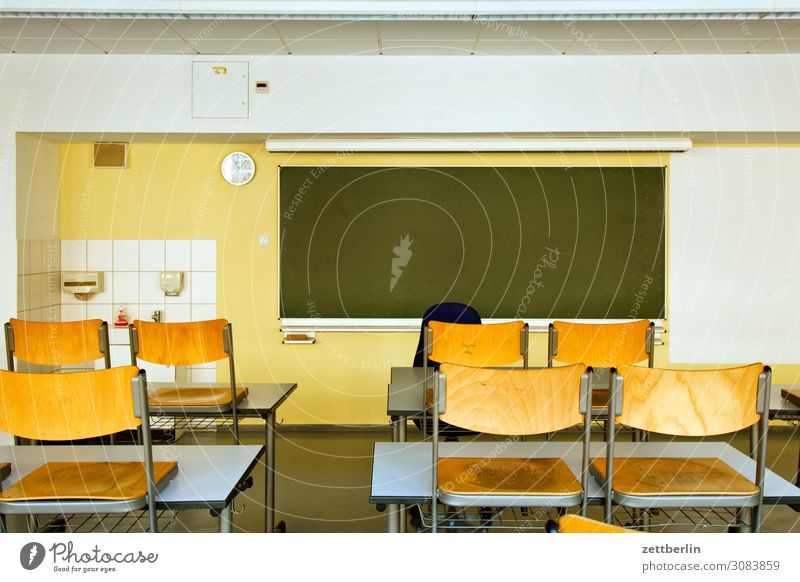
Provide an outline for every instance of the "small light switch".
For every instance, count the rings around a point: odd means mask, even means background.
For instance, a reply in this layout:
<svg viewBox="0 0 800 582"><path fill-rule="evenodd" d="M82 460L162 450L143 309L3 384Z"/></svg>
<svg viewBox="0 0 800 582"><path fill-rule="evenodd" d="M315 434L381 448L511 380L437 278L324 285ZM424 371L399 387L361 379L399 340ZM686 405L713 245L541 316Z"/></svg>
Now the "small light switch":
<svg viewBox="0 0 800 582"><path fill-rule="evenodd" d="M256 81L256 87L255 92L260 94L264 94L269 93L269 82L267 81Z"/></svg>

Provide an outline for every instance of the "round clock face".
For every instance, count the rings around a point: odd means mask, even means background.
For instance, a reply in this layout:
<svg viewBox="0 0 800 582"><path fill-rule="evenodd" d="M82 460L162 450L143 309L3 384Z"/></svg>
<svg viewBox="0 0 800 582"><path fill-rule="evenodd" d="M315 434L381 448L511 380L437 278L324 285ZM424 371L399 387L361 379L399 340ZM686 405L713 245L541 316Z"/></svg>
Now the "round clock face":
<svg viewBox="0 0 800 582"><path fill-rule="evenodd" d="M255 164L253 159L247 154L243 152L233 152L226 156L223 161L221 167L221 171L223 176L227 182L233 185L243 185L251 181L255 173Z"/></svg>

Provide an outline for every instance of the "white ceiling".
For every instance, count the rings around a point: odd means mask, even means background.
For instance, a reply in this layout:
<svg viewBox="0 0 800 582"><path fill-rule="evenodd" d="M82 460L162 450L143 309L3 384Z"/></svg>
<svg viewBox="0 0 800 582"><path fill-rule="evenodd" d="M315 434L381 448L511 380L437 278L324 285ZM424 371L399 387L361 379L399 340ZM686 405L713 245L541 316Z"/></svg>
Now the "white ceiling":
<svg viewBox="0 0 800 582"><path fill-rule="evenodd" d="M110 54L265 55L558 55L800 53L800 19L716 20L484 21L403 21L289 20L89 19L0 18L0 53Z"/></svg>

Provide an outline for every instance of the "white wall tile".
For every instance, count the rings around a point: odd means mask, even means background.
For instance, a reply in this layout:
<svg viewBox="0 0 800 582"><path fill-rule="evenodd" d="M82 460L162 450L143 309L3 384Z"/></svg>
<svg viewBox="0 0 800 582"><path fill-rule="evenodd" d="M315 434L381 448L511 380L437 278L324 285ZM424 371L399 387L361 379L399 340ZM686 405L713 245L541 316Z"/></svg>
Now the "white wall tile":
<svg viewBox="0 0 800 582"><path fill-rule="evenodd" d="M113 316L109 322L109 343L113 346L129 346L129 332L127 327L121 328L113 327L113 321L115 321L117 316L115 311ZM129 365L130 358L128 356L128 363L124 365ZM134 321L132 317L130 321Z"/></svg>
<svg viewBox="0 0 800 582"><path fill-rule="evenodd" d="M113 272L109 270L102 273L103 279L103 284L102 291L91 295L87 301L90 303L100 303L104 304L113 302L114 276Z"/></svg>
<svg viewBox="0 0 800 582"><path fill-rule="evenodd" d="M61 267L63 271L86 271L86 240L63 240L61 243Z"/></svg>
<svg viewBox="0 0 800 582"><path fill-rule="evenodd" d="M165 295L160 286L160 282L161 272L139 272L139 301L142 303L163 303Z"/></svg>
<svg viewBox="0 0 800 582"><path fill-rule="evenodd" d="M122 305L137 304L139 301L139 272L121 272L115 271L113 274L113 303L117 305Z"/></svg>
<svg viewBox="0 0 800 582"><path fill-rule="evenodd" d="M28 286L29 284L28 277L21 275L17 277L17 309L19 312L24 311L28 308Z"/></svg>
<svg viewBox="0 0 800 582"><path fill-rule="evenodd" d="M51 305L45 307L41 309L42 321L49 322L56 322L61 321L61 305Z"/></svg>
<svg viewBox="0 0 800 582"><path fill-rule="evenodd" d="M165 241L161 240L141 240L139 243L139 257L140 265L139 267L141 271L163 271L165 263Z"/></svg>
<svg viewBox="0 0 800 582"><path fill-rule="evenodd" d="M165 270L170 271L189 271L191 268L191 262L190 241L186 240L167 240L165 243Z"/></svg>
<svg viewBox="0 0 800 582"><path fill-rule="evenodd" d="M66 305L76 305L85 304L87 301L77 298L73 293L66 291L62 288L60 292L60 303Z"/></svg>
<svg viewBox="0 0 800 582"><path fill-rule="evenodd" d="M165 312L162 321L167 322L182 322L191 321L191 306L188 304L170 304L165 307Z"/></svg>
<svg viewBox="0 0 800 582"><path fill-rule="evenodd" d="M44 275L40 273L38 274L34 274L27 277L29 283L28 290L28 309L36 309L41 308L44 304L43 297Z"/></svg>
<svg viewBox="0 0 800 582"><path fill-rule="evenodd" d="M193 383L212 383L216 382L217 377L215 368L202 369L192 368L190 371L190 381ZM238 386L238 380L237 383Z"/></svg>
<svg viewBox="0 0 800 582"><path fill-rule="evenodd" d="M79 321L87 319L87 308L85 303L81 304L71 305L61 305L61 321Z"/></svg>
<svg viewBox="0 0 800 582"><path fill-rule="evenodd" d="M111 345L110 348L111 361L112 367L116 367L127 366L131 364L130 348L126 345Z"/></svg>
<svg viewBox="0 0 800 582"><path fill-rule="evenodd" d="M191 272L204 271L216 271L216 240L191 240Z"/></svg>
<svg viewBox="0 0 800 582"><path fill-rule="evenodd" d="M111 325L116 318L116 312L112 303L101 303L87 302L87 319L100 319L107 322Z"/></svg>
<svg viewBox="0 0 800 582"><path fill-rule="evenodd" d="M169 296L165 295L165 302L167 305L174 304L187 304L191 302L191 273L184 271L183 288L181 292L178 296Z"/></svg>
<svg viewBox="0 0 800 582"><path fill-rule="evenodd" d="M17 275L20 276L26 274L27 264L27 247L24 240L17 240Z"/></svg>
<svg viewBox="0 0 800 582"><path fill-rule="evenodd" d="M207 363L197 364L190 367L193 369L216 369L217 365L217 362L205 362Z"/></svg>
<svg viewBox="0 0 800 582"><path fill-rule="evenodd" d="M31 309L26 311L26 315L25 319L29 321L38 322L42 321L42 309Z"/></svg>
<svg viewBox="0 0 800 582"><path fill-rule="evenodd" d="M28 249L29 265L28 274L37 274L43 272L42 257L42 240L28 240Z"/></svg>
<svg viewBox="0 0 800 582"><path fill-rule="evenodd" d="M186 385L191 383L190 372L189 368L184 366L175 366L175 382L179 384Z"/></svg>
<svg viewBox="0 0 800 582"><path fill-rule="evenodd" d="M162 321L164 316L165 308L163 303L141 303L139 307L140 318L146 321L152 321L152 316L155 310L161 311Z"/></svg>
<svg viewBox="0 0 800 582"><path fill-rule="evenodd" d="M191 321L199 321L212 320L217 318L216 304L193 304L191 306Z"/></svg>
<svg viewBox="0 0 800 582"><path fill-rule="evenodd" d="M43 296L43 305L45 306L56 305L60 303L61 293L61 277L59 271L50 271L42 274L43 282L42 292Z"/></svg>
<svg viewBox="0 0 800 582"><path fill-rule="evenodd" d="M147 379L148 382L174 382L175 376L175 367L158 365L145 362L139 360L138 366L146 371Z"/></svg>
<svg viewBox="0 0 800 582"><path fill-rule="evenodd" d="M191 272L191 303L216 303L216 272Z"/></svg>
<svg viewBox="0 0 800 582"><path fill-rule="evenodd" d="M43 241L42 248L43 257L42 260L44 271L52 273L61 271L61 241L56 239L52 239Z"/></svg>
<svg viewBox="0 0 800 582"><path fill-rule="evenodd" d="M113 255L112 248L112 240L87 240L87 270L92 271L108 271L112 270L112 259Z"/></svg>
<svg viewBox="0 0 800 582"><path fill-rule="evenodd" d="M113 240L113 269L115 272L126 271L139 271L139 240Z"/></svg>

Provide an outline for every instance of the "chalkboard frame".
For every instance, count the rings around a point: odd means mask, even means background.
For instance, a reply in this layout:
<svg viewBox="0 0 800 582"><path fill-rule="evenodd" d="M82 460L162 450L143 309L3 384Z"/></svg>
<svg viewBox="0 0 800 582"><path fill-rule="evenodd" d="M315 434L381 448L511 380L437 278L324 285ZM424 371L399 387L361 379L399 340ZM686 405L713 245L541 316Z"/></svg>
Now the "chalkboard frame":
<svg viewBox="0 0 800 582"><path fill-rule="evenodd" d="M661 334L665 332L664 324L668 318L667 310L668 302L668 258L667 235L669 191L669 164L664 160L657 162L624 164L618 163L585 164L579 163L567 165L542 163L528 164L505 163L496 165L445 163L371 163L341 164L333 162L328 165L320 164L298 163L278 164L278 193L276 201L279 232L278 241L278 316L284 336L291 334L305 334L312 339L317 332L419 332L422 318L396 318L388 317L358 318L324 317L320 316L304 317L281 317L281 284L282 254L280 250L282 243L282 235L280 231L281 209L281 175L284 168L414 168L490 168L494 169L519 168L658 168L664 169L664 229L662 239L664 250L664 279L665 289L663 318L649 318L655 324L656 344L662 344ZM520 318L529 325L530 332L546 333L551 322L559 318L524 318ZM566 319L575 322L595 324L610 323L621 323L632 320L611 318L605 319L582 319ZM483 318L484 323L498 323L510 321L514 318Z"/></svg>

